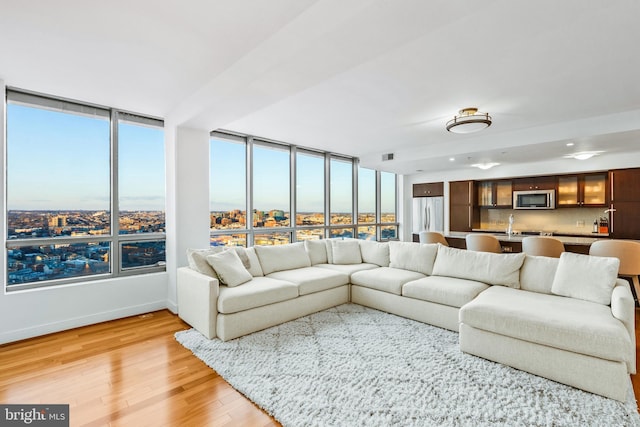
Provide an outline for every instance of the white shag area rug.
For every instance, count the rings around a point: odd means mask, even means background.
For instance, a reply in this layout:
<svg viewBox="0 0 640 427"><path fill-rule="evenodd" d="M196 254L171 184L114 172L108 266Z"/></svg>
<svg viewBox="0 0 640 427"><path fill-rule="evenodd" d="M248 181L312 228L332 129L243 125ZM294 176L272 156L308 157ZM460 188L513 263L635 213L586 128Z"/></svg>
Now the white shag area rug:
<svg viewBox="0 0 640 427"><path fill-rule="evenodd" d="M176 333L176 339L217 372L235 388L286 426L617 426L640 426L640 419L631 386L627 403L621 403L460 352L456 333L354 304L346 304L227 342L209 340L193 329Z"/></svg>

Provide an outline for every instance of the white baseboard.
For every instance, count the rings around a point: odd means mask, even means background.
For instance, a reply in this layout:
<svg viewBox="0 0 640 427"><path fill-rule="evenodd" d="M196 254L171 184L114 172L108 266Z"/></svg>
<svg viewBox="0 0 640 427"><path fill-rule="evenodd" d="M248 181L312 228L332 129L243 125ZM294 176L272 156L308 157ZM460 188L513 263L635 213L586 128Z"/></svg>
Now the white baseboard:
<svg viewBox="0 0 640 427"><path fill-rule="evenodd" d="M34 326L22 329L0 333L0 344L8 343L75 328L107 321L151 312L168 308L173 311L167 304L176 305L165 300L161 300L140 305L120 308L120 309L98 313L87 316L73 318Z"/></svg>
<svg viewBox="0 0 640 427"><path fill-rule="evenodd" d="M172 312L174 314L178 314L178 307L177 302L169 300L167 300L166 304L167 304L166 308Z"/></svg>

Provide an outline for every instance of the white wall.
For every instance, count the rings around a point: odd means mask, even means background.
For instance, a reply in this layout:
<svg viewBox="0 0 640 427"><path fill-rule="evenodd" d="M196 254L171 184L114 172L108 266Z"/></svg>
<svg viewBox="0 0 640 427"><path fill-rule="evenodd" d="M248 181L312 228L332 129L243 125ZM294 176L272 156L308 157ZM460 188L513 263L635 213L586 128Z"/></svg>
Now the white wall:
<svg viewBox="0 0 640 427"><path fill-rule="evenodd" d="M6 293L6 248L0 244L0 281L2 288L0 295L0 343L4 343L71 328L167 308L168 280L168 272L88 282L85 283ZM4 156L5 152L5 83L0 80L0 187L3 193L0 199L0 212L5 212L6 197L4 193L6 176ZM0 227L0 235L6 236L6 224L3 218ZM175 265L175 261L166 266L169 272ZM167 159L174 158L173 153L167 152Z"/></svg>
<svg viewBox="0 0 640 427"><path fill-rule="evenodd" d="M165 142L167 149L167 245L168 297L167 306L172 312L177 312L176 281L176 268L187 265L186 248L205 248L209 246L209 132L205 130L199 130L174 126L169 119L165 123Z"/></svg>
<svg viewBox="0 0 640 427"><path fill-rule="evenodd" d="M449 231L449 189L448 182L462 180L480 180L523 176L546 175L555 175L579 172L598 171L622 168L640 167L640 152L633 153L602 155L583 161L572 159L561 159L544 162L528 163L513 165L500 165L485 171L473 167L459 168L452 166L452 170L408 175L404 176L404 189L402 190L404 198L404 213L401 219L407 226L403 227L402 240L411 241L412 207L412 187L414 183L439 182L443 180L445 193L445 231ZM636 146L639 141L629 140L630 147Z"/></svg>

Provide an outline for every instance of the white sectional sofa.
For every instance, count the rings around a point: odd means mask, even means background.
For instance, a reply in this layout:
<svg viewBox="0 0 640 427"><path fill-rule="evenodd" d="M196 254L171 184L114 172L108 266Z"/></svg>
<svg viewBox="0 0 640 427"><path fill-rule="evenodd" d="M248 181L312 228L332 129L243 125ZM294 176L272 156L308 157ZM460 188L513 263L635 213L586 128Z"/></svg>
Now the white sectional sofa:
<svg viewBox="0 0 640 427"><path fill-rule="evenodd" d="M462 351L617 400L625 401L629 385L629 373L635 373L635 307L629 284L617 277L618 259L564 253L560 259L514 254L497 254L468 251L431 244L328 239L277 246L260 246L223 251L219 248L189 252L189 267L178 268L178 316L209 338L232 339L349 301L458 332Z"/></svg>

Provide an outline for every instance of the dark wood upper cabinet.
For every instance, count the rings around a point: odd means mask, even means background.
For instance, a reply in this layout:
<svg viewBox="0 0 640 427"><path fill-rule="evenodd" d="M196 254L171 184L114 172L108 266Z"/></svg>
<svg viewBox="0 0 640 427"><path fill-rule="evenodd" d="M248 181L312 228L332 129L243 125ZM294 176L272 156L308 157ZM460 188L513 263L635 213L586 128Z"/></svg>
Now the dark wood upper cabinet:
<svg viewBox="0 0 640 427"><path fill-rule="evenodd" d="M538 176L536 177L532 177L514 178L512 181L512 187L513 191L543 190L547 190L556 189L557 183L557 176Z"/></svg>
<svg viewBox="0 0 640 427"><path fill-rule="evenodd" d="M609 203L608 173L606 172L570 175L562 175L558 177L558 188L556 201L557 207L607 207Z"/></svg>
<svg viewBox="0 0 640 427"><path fill-rule="evenodd" d="M434 183L425 183L413 184L413 197L429 197L444 196L444 182L436 182Z"/></svg>

